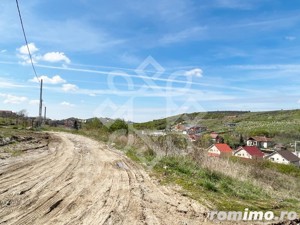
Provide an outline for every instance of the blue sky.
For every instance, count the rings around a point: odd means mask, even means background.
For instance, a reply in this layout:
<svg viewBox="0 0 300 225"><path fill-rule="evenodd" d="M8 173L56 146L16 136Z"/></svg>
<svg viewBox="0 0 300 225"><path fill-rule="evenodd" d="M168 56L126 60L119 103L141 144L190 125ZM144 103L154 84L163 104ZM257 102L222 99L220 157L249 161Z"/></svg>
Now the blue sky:
<svg viewBox="0 0 300 225"><path fill-rule="evenodd" d="M19 0L20 7L30 48L39 78L43 78L44 84L43 100L50 118L59 119L73 116L82 118L99 117L121 118L134 121L146 121L186 112L221 110L247 110L256 111L300 108L300 2L283 0L164 0L143 1L115 0L111 1L93 0L62 1L54 0ZM30 116L36 116L38 112L39 85L30 64L19 20L15 1L1 0L0 8L0 108L16 111L26 109Z"/></svg>

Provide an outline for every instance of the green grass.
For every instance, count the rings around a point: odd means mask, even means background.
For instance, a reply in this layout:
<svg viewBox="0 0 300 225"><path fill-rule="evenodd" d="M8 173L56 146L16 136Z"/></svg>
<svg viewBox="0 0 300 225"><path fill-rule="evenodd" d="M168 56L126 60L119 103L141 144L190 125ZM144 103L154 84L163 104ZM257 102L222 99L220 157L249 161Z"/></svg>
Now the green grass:
<svg viewBox="0 0 300 225"><path fill-rule="evenodd" d="M22 151L18 150L13 150L11 153L12 157L16 157L22 155Z"/></svg>
<svg viewBox="0 0 300 225"><path fill-rule="evenodd" d="M130 149L127 149L126 154L126 156L130 158L132 160L136 162L141 162L141 160L139 156L137 154L136 150L132 148L128 148Z"/></svg>
<svg viewBox="0 0 300 225"><path fill-rule="evenodd" d="M181 186L187 195L205 204L208 202L213 205L209 207L221 210L244 210L244 208L250 208L254 210L279 210L288 209L299 206L299 201L291 198L281 202L274 198L260 187L255 185L249 181L242 181L236 180L228 176L201 167L187 158L181 157L164 157L159 162L154 168L155 175L161 179L163 184L176 184Z"/></svg>
<svg viewBox="0 0 300 225"><path fill-rule="evenodd" d="M263 171L266 169L270 169L273 171L279 172L279 173L287 175L292 177L299 178L300 178L300 168L293 165L290 165L275 163L268 160L257 161L249 160L241 160L240 158L236 157L231 157L230 160L231 160L238 163L250 166L254 168L259 171Z"/></svg>

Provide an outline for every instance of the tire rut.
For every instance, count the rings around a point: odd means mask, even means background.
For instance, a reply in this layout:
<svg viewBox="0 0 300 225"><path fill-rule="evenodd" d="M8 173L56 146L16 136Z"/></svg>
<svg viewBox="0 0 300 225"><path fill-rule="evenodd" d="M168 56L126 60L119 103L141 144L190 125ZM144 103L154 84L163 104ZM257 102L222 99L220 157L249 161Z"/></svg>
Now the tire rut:
<svg viewBox="0 0 300 225"><path fill-rule="evenodd" d="M160 186L151 179L141 166L135 164L120 152L111 149L106 145L82 136L64 133L51 133L51 140L47 149L42 152L31 152L32 156L17 160L10 165L0 165L0 198L7 200L9 204L0 204L0 225L20 225L33 224L58 225L62 224L67 225L75 224L110 225L174 224L201 224L204 220L202 214L206 209L197 203L180 195L169 188ZM183 213L178 209L178 205L184 205L188 211ZM197 205L200 210L195 210L191 204Z"/></svg>

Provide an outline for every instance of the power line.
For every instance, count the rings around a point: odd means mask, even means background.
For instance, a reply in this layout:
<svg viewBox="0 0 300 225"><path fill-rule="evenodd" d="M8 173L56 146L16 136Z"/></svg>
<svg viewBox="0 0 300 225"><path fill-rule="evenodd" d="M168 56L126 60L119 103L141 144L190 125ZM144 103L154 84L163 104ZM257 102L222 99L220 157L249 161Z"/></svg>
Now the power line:
<svg viewBox="0 0 300 225"><path fill-rule="evenodd" d="M42 101L43 103L42 96L42 92L43 80L38 78L37 74L33 61L31 53L29 47L25 31L21 14L18 2L18 0L16 0L16 3L20 20L21 25L25 41L27 48L31 63L32 67L33 70L36 77L40 84L40 93L39 110L39 119L38 126L41 126L42 124Z"/></svg>
<svg viewBox="0 0 300 225"><path fill-rule="evenodd" d="M29 55L32 67L33 70L36 77L39 82L40 82L39 78L38 78L37 74L33 61L31 53L29 48L27 39L24 27L22 18L19 6L18 0L16 0L16 3L18 11L19 16L22 29L25 41Z"/></svg>

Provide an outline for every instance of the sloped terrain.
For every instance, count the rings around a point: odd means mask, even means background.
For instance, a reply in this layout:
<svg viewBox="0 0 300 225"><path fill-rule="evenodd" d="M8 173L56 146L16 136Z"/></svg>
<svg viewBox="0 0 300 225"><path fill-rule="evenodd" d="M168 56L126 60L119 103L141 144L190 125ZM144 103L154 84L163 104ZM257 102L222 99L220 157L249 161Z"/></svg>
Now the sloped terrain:
<svg viewBox="0 0 300 225"><path fill-rule="evenodd" d="M203 214L208 211L198 203L185 197L169 188L161 186L155 181L151 179L141 167L133 163L121 153L110 149L105 145L85 137L66 133L51 133L46 147L36 148L17 157L10 157L0 160L0 225L13 224L17 225L34 224L98 224L204 224L216 224L206 220Z"/></svg>

